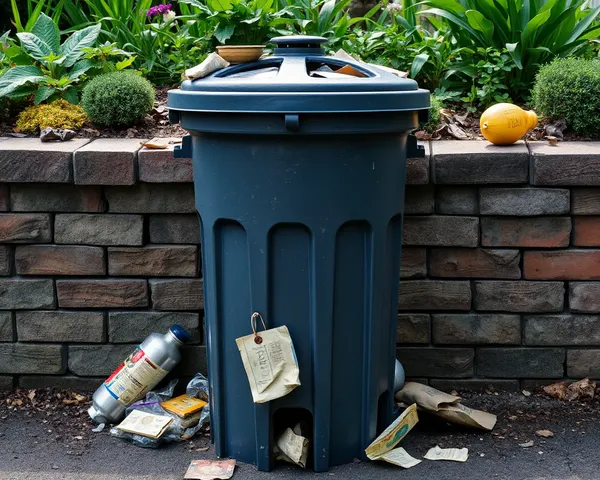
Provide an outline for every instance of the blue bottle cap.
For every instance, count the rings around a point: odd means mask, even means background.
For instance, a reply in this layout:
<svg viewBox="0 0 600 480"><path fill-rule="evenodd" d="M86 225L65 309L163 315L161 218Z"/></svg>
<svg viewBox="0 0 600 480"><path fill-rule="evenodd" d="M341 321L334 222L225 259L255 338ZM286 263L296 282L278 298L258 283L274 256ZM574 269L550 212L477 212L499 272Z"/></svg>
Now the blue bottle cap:
<svg viewBox="0 0 600 480"><path fill-rule="evenodd" d="M187 341L191 340L191 335L186 329L179 325L172 325L169 330L172 334L179 340L184 343L189 342Z"/></svg>

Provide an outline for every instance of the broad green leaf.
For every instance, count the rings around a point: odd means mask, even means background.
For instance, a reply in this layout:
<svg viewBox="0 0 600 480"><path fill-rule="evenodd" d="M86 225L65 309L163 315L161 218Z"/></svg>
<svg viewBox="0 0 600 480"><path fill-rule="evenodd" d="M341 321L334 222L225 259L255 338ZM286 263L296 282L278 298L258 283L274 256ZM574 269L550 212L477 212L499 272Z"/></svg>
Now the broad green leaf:
<svg viewBox="0 0 600 480"><path fill-rule="evenodd" d="M62 98L63 98L70 103L74 105L80 104L79 103L79 97L76 88L72 87L70 87L62 93Z"/></svg>
<svg viewBox="0 0 600 480"><path fill-rule="evenodd" d="M444 18L456 26L465 30L471 34L482 45L486 43L483 39L468 23L456 16L446 11L436 8L432 8L419 12L420 14L429 15L436 15Z"/></svg>
<svg viewBox="0 0 600 480"><path fill-rule="evenodd" d="M29 17L26 25L25 26L25 31L31 32L39 16L42 12L46 0L38 0L38 2L35 8L32 12L29 13Z"/></svg>
<svg viewBox="0 0 600 480"><path fill-rule="evenodd" d="M49 45L34 34L26 32L22 32L17 34L22 46L28 54L37 60L41 61L45 57L46 57L52 53L52 50Z"/></svg>
<svg viewBox="0 0 600 480"><path fill-rule="evenodd" d="M460 15L466 11L466 8L462 4L455 0L428 0L428 1L421 2L425 5L441 9L446 10L456 15Z"/></svg>
<svg viewBox="0 0 600 480"><path fill-rule="evenodd" d="M50 47L53 52L58 54L60 50L60 33L58 28L52 19L43 13L41 14L30 32L34 34L46 43Z"/></svg>
<svg viewBox="0 0 600 480"><path fill-rule="evenodd" d="M493 41L494 25L491 21L484 17L484 15L478 11L474 10L469 10L465 12L469 24L475 29L483 33L491 46L493 46Z"/></svg>
<svg viewBox="0 0 600 480"><path fill-rule="evenodd" d="M317 25L318 33L321 34L326 32L330 22L330 19L332 16L335 5L336 0L327 0L320 9L319 14Z"/></svg>
<svg viewBox="0 0 600 480"><path fill-rule="evenodd" d="M547 9L537 15L529 21L522 34L521 39L521 43L523 48L529 48L531 40L533 39L537 31L550 17L551 11Z"/></svg>
<svg viewBox="0 0 600 480"><path fill-rule="evenodd" d="M214 11L226 11L231 9L233 5L233 3L229 0L208 0L208 4L210 8Z"/></svg>
<svg viewBox="0 0 600 480"><path fill-rule="evenodd" d="M45 101L53 95L56 91L56 89L52 87L46 86L40 86L37 91L34 101L34 104L37 105Z"/></svg>
<svg viewBox="0 0 600 480"><path fill-rule="evenodd" d="M120 61L115 64L116 69L119 70L123 70L127 68L132 65L136 58L136 56L132 56L124 60Z"/></svg>
<svg viewBox="0 0 600 480"><path fill-rule="evenodd" d="M10 69L0 77L0 97L7 96L23 85L30 83L37 83L42 81L45 77L42 71L38 68L34 66L18 66Z"/></svg>
<svg viewBox="0 0 600 480"><path fill-rule="evenodd" d="M507 42L506 47L506 48L515 63L519 69L523 69L522 60L522 56L520 48L519 43L512 43L508 44Z"/></svg>
<svg viewBox="0 0 600 480"><path fill-rule="evenodd" d="M75 64L84 53L82 49L92 46L96 41L101 29L101 23L76 31L61 45L61 52L66 58L65 66L69 67Z"/></svg>
<svg viewBox="0 0 600 480"><path fill-rule="evenodd" d="M73 65L73 67L69 73L68 78L72 80L78 79L80 77L89 70L95 66L94 62L87 59L79 61Z"/></svg>
<svg viewBox="0 0 600 480"><path fill-rule="evenodd" d="M227 25L219 25L215 31L214 35L217 40L223 45L229 38L231 38L234 32L235 28L233 24Z"/></svg>
<svg viewBox="0 0 600 480"><path fill-rule="evenodd" d="M429 54L423 53L415 56L412 63L410 71L410 78L415 79L421 71L422 67L426 64L429 59Z"/></svg>
<svg viewBox="0 0 600 480"><path fill-rule="evenodd" d="M600 7L597 7L590 12L584 19L580 21L574 30L571 36L566 43L570 43L574 41L579 38L583 34L584 34L586 30L596 18L600 12Z"/></svg>

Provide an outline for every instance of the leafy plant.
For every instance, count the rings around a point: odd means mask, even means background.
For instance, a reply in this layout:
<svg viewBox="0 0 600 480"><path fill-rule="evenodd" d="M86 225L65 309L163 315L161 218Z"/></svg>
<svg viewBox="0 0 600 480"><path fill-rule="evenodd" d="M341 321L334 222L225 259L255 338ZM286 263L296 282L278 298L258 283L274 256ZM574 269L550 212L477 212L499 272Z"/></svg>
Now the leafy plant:
<svg viewBox="0 0 600 480"><path fill-rule="evenodd" d="M432 133L437 129L440 124L441 116L440 110L442 109L442 105L435 95L430 95L430 103L431 107L429 111L429 117L428 121L419 127L430 133Z"/></svg>
<svg viewBox="0 0 600 480"><path fill-rule="evenodd" d="M534 107L546 117L550 119L565 119L569 128L580 134L600 135L600 61L574 58L567 59L559 59L541 68L536 78L532 93Z"/></svg>
<svg viewBox="0 0 600 480"><path fill-rule="evenodd" d="M64 100L57 100L48 104L30 106L19 114L16 124L17 131L35 133L45 128L49 127L58 128L77 129L81 128L87 120L85 113L81 107L71 104Z"/></svg>
<svg viewBox="0 0 600 480"><path fill-rule="evenodd" d="M60 35L58 28L51 18L42 13L33 27L31 32L22 32L17 34L21 45L22 52L27 55L31 64L15 66L4 73L0 78L0 97L23 97L35 93L35 104L59 98L63 98L74 104L78 103L78 90L77 86L84 74L93 67L93 63L82 58L85 54L84 49L93 45L97 40L100 30L100 25L91 26L76 31L61 44Z"/></svg>
<svg viewBox="0 0 600 480"><path fill-rule="evenodd" d="M152 110L155 99L155 92L153 86L145 79L130 72L114 72L101 75L91 80L83 90L82 101L82 106L89 118L96 124L111 126L129 126L136 123Z"/></svg>
<svg viewBox="0 0 600 480"><path fill-rule="evenodd" d="M200 0L181 0L182 3L195 7L199 21L204 22L210 26L210 34L214 35L214 39L220 44L253 45L261 45L266 44L274 32L276 26L284 24L283 16L284 11L278 9L273 0L207 0L205 4Z"/></svg>
<svg viewBox="0 0 600 480"><path fill-rule="evenodd" d="M381 7L377 6L363 17L349 18L348 9L352 0L280 0L284 12L292 19L287 25L286 34L296 34L322 36L328 39L330 47L334 48L341 41L352 26L371 17Z"/></svg>
<svg viewBox="0 0 600 480"><path fill-rule="evenodd" d="M42 13L43 14L51 16L53 21L58 25L66 0L58 0L56 3L55 0L27 0L24 2L17 0L10 0L12 13L13 22L18 32L30 32ZM23 7L18 7L25 4L24 12L27 19L24 23L21 14Z"/></svg>
<svg viewBox="0 0 600 480"><path fill-rule="evenodd" d="M591 36L600 29L600 25L592 25L600 12L600 7L590 10L585 10L586 0L423 0L421 4L430 7L418 13L429 18L442 17L452 29L452 33L459 46L474 48L494 48L499 51L506 49L516 66L509 76L509 87L513 93L523 97L527 92L523 87L531 82L540 66L558 56L567 56L576 53L586 46Z"/></svg>
<svg viewBox="0 0 600 480"><path fill-rule="evenodd" d="M88 60L93 66L94 71L99 74L125 70L132 65L136 57L130 53L117 47L115 43L105 42L105 43L96 47L88 47L83 49L84 54L84 58ZM123 59L118 61L116 57L126 57Z"/></svg>

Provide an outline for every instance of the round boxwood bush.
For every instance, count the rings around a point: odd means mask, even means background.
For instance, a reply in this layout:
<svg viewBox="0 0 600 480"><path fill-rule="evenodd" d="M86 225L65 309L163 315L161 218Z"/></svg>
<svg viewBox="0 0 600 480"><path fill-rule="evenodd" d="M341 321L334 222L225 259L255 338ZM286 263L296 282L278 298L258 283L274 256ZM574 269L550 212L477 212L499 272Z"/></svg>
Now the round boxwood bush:
<svg viewBox="0 0 600 480"><path fill-rule="evenodd" d="M131 72L111 72L94 78L84 87L81 104L91 121L97 124L107 126L130 126L135 124L152 111L155 100L155 92L151 83L145 79Z"/></svg>
<svg viewBox="0 0 600 480"><path fill-rule="evenodd" d="M541 68L536 78L532 93L533 105L535 109L549 119L562 119L566 120L568 127L577 133L596 135L600 134L600 61L577 58L556 59L557 60Z"/></svg>

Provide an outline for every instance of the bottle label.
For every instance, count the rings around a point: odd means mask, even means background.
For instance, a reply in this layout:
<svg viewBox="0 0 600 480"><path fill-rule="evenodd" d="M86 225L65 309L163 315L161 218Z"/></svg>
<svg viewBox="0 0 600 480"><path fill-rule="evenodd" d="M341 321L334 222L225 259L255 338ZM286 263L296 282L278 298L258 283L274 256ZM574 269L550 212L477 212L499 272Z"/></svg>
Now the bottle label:
<svg viewBox="0 0 600 480"><path fill-rule="evenodd" d="M166 376L168 372L157 365L148 358L140 346L115 370L105 382L104 386L113 397L126 406L141 398Z"/></svg>

